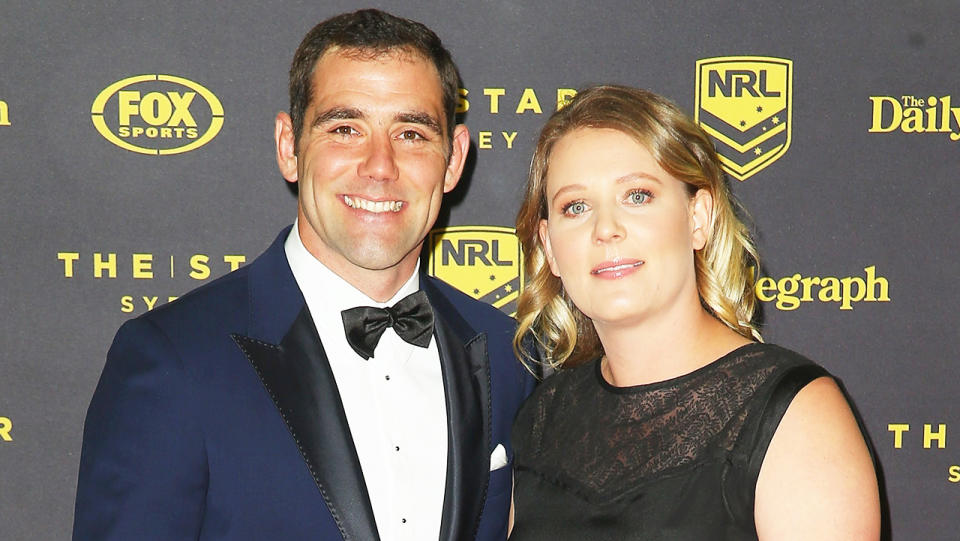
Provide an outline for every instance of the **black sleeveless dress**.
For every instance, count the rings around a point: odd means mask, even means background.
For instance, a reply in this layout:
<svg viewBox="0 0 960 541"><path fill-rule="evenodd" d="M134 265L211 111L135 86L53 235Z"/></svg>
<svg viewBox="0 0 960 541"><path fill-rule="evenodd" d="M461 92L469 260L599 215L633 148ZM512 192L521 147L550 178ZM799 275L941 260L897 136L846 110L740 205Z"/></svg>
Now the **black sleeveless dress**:
<svg viewBox="0 0 960 541"><path fill-rule="evenodd" d="M771 344L748 344L691 373L662 382L631 387L612 387L601 375L599 361L561 371L545 380L523 405L514 424L512 438L515 456L515 524L510 541L617 540L757 540L753 512L756 481L767 447L783 415L796 393L811 380L828 374L821 368L796 353Z"/></svg>

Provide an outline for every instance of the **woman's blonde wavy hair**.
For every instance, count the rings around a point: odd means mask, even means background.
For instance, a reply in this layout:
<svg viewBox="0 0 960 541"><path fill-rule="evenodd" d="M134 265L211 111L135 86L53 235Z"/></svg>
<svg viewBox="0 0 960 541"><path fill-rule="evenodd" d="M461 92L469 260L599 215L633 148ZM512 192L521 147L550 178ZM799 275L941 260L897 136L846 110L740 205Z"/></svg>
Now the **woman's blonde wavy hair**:
<svg viewBox="0 0 960 541"><path fill-rule="evenodd" d="M555 369L579 364L602 355L602 346L591 321L572 302L563 289L560 279L551 273L538 234L540 221L547 218L546 180L552 147L564 136L578 129L591 128L613 129L629 135L646 148L666 172L687 184L691 196L701 189L707 190L713 197L713 213L705 247L695 253L695 272L700 301L706 310L734 331L749 339L762 340L754 318L755 309L754 274L759 268L758 256L748 228L737 214L739 205L731 192L713 144L705 132L668 99L648 91L628 87L607 85L591 87L580 92L565 106L552 115L542 130L531 163L524 200L516 221L517 234L522 244L527 282L518 300L518 327L514 340L514 350L527 365L538 357ZM543 355L534 355L531 348L539 349Z"/></svg>

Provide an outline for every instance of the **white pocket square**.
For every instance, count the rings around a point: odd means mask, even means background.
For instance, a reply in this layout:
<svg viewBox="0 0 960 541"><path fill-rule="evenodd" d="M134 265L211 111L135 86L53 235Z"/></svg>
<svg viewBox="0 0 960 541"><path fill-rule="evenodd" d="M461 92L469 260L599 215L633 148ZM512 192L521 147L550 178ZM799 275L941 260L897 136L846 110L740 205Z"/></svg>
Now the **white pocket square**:
<svg viewBox="0 0 960 541"><path fill-rule="evenodd" d="M498 444L490 455L490 471L498 470L508 465L508 461L505 449L502 444Z"/></svg>

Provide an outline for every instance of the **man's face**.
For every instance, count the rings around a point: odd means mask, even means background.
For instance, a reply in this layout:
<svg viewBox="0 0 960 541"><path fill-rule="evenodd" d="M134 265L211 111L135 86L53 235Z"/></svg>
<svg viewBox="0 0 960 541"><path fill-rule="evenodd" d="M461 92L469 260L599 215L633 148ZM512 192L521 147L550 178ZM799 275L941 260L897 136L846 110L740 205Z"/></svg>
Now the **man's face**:
<svg viewBox="0 0 960 541"><path fill-rule="evenodd" d="M278 157L286 180L299 182L299 231L306 248L325 265L354 285L398 273L405 279L413 272L423 240L438 216L443 194L453 189L459 178L469 141L465 126L457 126L452 153L448 152L440 79L433 64L419 56L398 51L374 58L334 49L326 52L316 64L312 78L312 91L295 157L284 160L284 143L292 147L292 134L284 134L281 124L285 114L278 116Z"/></svg>

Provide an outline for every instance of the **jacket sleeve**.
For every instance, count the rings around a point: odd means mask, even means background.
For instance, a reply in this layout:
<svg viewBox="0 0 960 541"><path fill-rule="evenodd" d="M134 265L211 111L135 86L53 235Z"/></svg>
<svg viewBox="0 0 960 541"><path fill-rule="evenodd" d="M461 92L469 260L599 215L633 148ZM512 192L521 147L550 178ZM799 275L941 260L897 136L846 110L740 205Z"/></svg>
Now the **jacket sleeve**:
<svg viewBox="0 0 960 541"><path fill-rule="evenodd" d="M197 538L202 524L208 474L206 455L201 431L195 390L173 345L160 329L148 320L141 318L126 323L118 332L108 354L105 366L87 413L84 429L75 512L73 539L77 541L142 540L174 541Z"/></svg>

